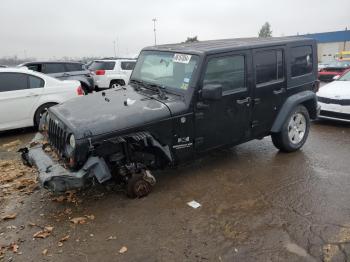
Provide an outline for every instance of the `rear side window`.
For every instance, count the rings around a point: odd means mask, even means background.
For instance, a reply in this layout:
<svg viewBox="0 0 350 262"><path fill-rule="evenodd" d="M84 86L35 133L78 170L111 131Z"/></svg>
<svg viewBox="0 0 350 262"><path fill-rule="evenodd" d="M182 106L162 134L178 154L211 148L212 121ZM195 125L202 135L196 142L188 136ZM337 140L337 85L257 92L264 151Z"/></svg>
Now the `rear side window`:
<svg viewBox="0 0 350 262"><path fill-rule="evenodd" d="M54 73L58 73L65 72L66 68L65 70L64 64L60 63L49 63L47 64L43 64L43 70L42 68L43 73L50 74Z"/></svg>
<svg viewBox="0 0 350 262"><path fill-rule="evenodd" d="M255 57L256 71L256 85L263 84L273 82L280 81L284 79L284 71L283 54L282 50L269 50L267 51L263 51L256 53Z"/></svg>
<svg viewBox="0 0 350 262"><path fill-rule="evenodd" d="M89 70L94 70L92 71L99 70L113 70L115 66L115 62L110 62L98 61L94 61L89 68Z"/></svg>
<svg viewBox="0 0 350 262"><path fill-rule="evenodd" d="M28 88L28 81L27 75L19 73L0 73L0 92L13 91L19 90L23 90Z"/></svg>
<svg viewBox="0 0 350 262"><path fill-rule="evenodd" d="M238 89L245 87L245 57L241 55L236 56L232 56L211 58L208 63L204 79L204 84L222 84L223 92Z"/></svg>
<svg viewBox="0 0 350 262"><path fill-rule="evenodd" d="M33 89L34 88L40 88L44 87L45 82L44 81L44 80L38 77L29 75L28 78L29 76L29 88Z"/></svg>
<svg viewBox="0 0 350 262"><path fill-rule="evenodd" d="M133 70L135 66L136 62L132 61L124 61L126 62L121 62L121 69L124 70Z"/></svg>
<svg viewBox="0 0 350 262"><path fill-rule="evenodd" d="M301 46L297 47L291 48L291 76L294 77L305 75L312 72L313 66L312 51L312 47L310 46Z"/></svg>
<svg viewBox="0 0 350 262"><path fill-rule="evenodd" d="M66 65L65 63L67 72L78 71L82 71L83 69L84 71L83 66L82 64L71 63L67 63Z"/></svg>

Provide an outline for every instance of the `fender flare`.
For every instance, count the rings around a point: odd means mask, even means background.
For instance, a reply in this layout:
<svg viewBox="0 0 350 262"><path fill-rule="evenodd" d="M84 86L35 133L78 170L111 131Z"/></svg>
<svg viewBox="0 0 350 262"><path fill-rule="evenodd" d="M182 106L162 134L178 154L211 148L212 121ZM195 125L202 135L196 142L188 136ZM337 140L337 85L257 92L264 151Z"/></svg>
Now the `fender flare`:
<svg viewBox="0 0 350 262"><path fill-rule="evenodd" d="M286 119L294 108L299 105L302 104L306 107L309 113L311 118L314 119L317 117L317 98L316 94L312 91L305 91L298 93L291 96L285 101L276 118L272 126L271 131L273 133L278 133L281 129Z"/></svg>

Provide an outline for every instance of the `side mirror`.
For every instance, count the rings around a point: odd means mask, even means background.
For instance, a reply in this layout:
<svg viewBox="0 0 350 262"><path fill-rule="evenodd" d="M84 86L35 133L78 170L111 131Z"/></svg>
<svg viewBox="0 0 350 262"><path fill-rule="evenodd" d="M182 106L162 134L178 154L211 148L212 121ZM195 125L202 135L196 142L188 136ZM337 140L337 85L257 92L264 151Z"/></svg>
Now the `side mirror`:
<svg viewBox="0 0 350 262"><path fill-rule="evenodd" d="M208 100L217 100L221 99L222 95L222 85L218 84L205 84L202 89L202 98Z"/></svg>
<svg viewBox="0 0 350 262"><path fill-rule="evenodd" d="M333 80L338 80L340 77L340 75L337 75L333 77Z"/></svg>

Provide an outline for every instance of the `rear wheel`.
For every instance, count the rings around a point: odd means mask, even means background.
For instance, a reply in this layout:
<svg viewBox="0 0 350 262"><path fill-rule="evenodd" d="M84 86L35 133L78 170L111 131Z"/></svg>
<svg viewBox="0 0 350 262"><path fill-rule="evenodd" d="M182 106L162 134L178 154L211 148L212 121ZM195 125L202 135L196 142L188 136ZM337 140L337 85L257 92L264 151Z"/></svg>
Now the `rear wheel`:
<svg viewBox="0 0 350 262"><path fill-rule="evenodd" d="M40 121L40 120L42 116L47 110L49 108L52 106L56 105L56 103L49 103L45 104L39 107L36 112L34 118L34 125L35 127L39 127Z"/></svg>
<svg viewBox="0 0 350 262"><path fill-rule="evenodd" d="M112 80L110 83L109 88L117 88L119 86L124 86L125 84L124 80Z"/></svg>
<svg viewBox="0 0 350 262"><path fill-rule="evenodd" d="M303 105L299 105L292 111L286 120L282 127L281 131L278 133L274 133L271 135L274 146L284 152L292 152L300 149L305 143L309 133L310 125L310 119L309 114L307 110Z"/></svg>

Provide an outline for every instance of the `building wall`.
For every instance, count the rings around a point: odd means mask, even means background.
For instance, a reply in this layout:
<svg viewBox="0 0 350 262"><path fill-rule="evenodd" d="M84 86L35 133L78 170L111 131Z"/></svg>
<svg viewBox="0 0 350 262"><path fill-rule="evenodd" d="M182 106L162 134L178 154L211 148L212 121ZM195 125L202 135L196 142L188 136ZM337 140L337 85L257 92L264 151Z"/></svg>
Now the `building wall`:
<svg viewBox="0 0 350 262"><path fill-rule="evenodd" d="M318 62L328 62L334 60L334 56L338 53L342 51L346 51L350 51L350 41L347 41L345 45L345 50L344 49L344 42L321 43L319 43L317 44L318 48Z"/></svg>

